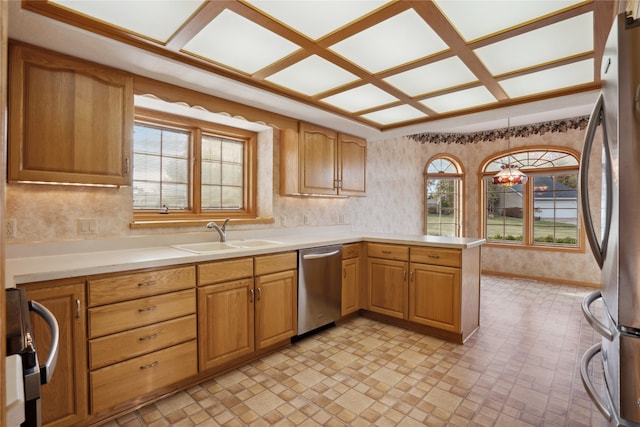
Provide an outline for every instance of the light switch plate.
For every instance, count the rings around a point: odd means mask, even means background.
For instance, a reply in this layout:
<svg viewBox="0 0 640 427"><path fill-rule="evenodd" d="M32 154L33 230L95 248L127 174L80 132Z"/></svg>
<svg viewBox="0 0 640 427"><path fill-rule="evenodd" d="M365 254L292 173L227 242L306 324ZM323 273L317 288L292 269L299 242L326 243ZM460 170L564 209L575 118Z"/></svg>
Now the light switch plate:
<svg viewBox="0 0 640 427"><path fill-rule="evenodd" d="M97 219L78 219L78 235L98 235L98 223Z"/></svg>

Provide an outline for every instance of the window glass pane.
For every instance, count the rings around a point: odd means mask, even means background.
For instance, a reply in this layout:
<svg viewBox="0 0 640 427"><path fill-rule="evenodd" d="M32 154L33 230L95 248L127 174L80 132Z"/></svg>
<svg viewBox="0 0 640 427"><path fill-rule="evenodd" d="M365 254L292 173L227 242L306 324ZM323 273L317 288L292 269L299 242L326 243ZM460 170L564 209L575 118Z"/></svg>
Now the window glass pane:
<svg viewBox="0 0 640 427"><path fill-rule="evenodd" d="M557 244L578 246L578 212L577 173L571 174L533 176L534 212L534 244Z"/></svg>
<svg viewBox="0 0 640 427"><path fill-rule="evenodd" d="M430 174L435 173L458 173L457 167L448 159L439 158L432 161L429 165L426 172Z"/></svg>
<svg viewBox="0 0 640 427"><path fill-rule="evenodd" d="M221 163L202 162L202 185L221 185Z"/></svg>
<svg viewBox="0 0 640 427"><path fill-rule="evenodd" d="M243 169L242 165L226 164L222 164L222 184L226 185L237 186L242 186L243 180Z"/></svg>
<svg viewBox="0 0 640 427"><path fill-rule="evenodd" d="M242 142L232 141L224 141L222 145L222 162L236 163L240 164L243 163L244 157L244 145Z"/></svg>
<svg viewBox="0 0 640 427"><path fill-rule="evenodd" d="M202 210L221 209L244 209L244 170L246 166L244 162L244 142L226 139L209 135L203 135L202 146L203 157L202 162L202 189L201 206Z"/></svg>
<svg viewBox="0 0 640 427"><path fill-rule="evenodd" d="M459 236L460 224L460 193L459 189L461 180L458 178L452 178L438 179L428 178L426 188L426 234L438 236Z"/></svg>
<svg viewBox="0 0 640 427"><path fill-rule="evenodd" d="M134 207L138 209L157 209L160 204L160 184L157 182L152 182L134 181L133 186L133 199Z"/></svg>
<svg viewBox="0 0 640 427"><path fill-rule="evenodd" d="M241 207L242 195L242 189L237 187L228 187L224 186L226 187L222 187L222 209L238 209Z"/></svg>
<svg viewBox="0 0 640 427"><path fill-rule="evenodd" d="M523 209L524 203L523 199L524 195L522 185L515 185L510 187L495 185L492 182L493 177L485 177L485 183L486 193L485 206L487 207L486 218L486 232L487 240L492 241L508 241L506 242L522 241L524 233Z"/></svg>
<svg viewBox="0 0 640 427"><path fill-rule="evenodd" d="M222 146L222 142L220 138L214 137L210 135L202 135L202 161L208 161L212 160L220 162L221 158Z"/></svg>
<svg viewBox="0 0 640 427"><path fill-rule="evenodd" d="M133 146L134 156L133 171L134 209L160 210L164 205L172 209L189 209L189 132L137 123L134 128L134 137Z"/></svg>
<svg viewBox="0 0 640 427"><path fill-rule="evenodd" d="M221 209L222 205L221 199L222 187L218 186L202 185L201 195L202 201L201 200L202 209L204 210Z"/></svg>

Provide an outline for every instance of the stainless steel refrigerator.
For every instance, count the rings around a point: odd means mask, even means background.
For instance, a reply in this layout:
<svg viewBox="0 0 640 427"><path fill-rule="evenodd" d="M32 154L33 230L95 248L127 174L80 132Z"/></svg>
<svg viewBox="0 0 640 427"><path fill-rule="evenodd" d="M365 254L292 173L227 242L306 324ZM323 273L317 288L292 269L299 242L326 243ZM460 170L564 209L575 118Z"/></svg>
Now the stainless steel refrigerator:
<svg viewBox="0 0 640 427"><path fill-rule="evenodd" d="M593 111L586 133L580 169L581 204L586 233L592 251L601 268L601 290L592 293L585 298L582 307L586 320L602 337L601 341L587 350L582 359L581 374L585 389L610 426L640 426L640 165L640 21L625 14L621 14L616 17L610 32L602 60L602 90ZM588 189L589 161L596 133L602 136L601 158L602 182L600 197L601 222L598 227L594 227ZM591 376L590 367L603 370L605 387L595 387ZM593 302L602 299L602 312L597 315Z"/></svg>

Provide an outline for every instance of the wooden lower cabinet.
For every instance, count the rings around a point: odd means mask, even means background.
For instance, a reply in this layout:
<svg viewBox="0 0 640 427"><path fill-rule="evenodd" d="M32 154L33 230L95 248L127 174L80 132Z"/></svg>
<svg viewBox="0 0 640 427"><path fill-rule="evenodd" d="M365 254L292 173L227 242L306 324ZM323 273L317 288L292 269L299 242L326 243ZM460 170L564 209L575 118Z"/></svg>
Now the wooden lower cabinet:
<svg viewBox="0 0 640 427"><path fill-rule="evenodd" d="M250 358L255 352L286 341L297 333L297 252L288 252L249 258L211 262L198 265L198 322L199 334L198 338L199 370L203 371L230 366L235 362Z"/></svg>
<svg viewBox="0 0 640 427"><path fill-rule="evenodd" d="M199 370L204 371L219 366L252 353L254 349L254 291L253 278L206 286L198 288L199 349Z"/></svg>
<svg viewBox="0 0 640 427"><path fill-rule="evenodd" d="M88 277L88 314L90 407L92 416L102 417L118 410L122 410L141 399L147 398L179 382L196 376L198 371L197 352L196 291L196 268L192 265L92 277Z"/></svg>
<svg viewBox="0 0 640 427"><path fill-rule="evenodd" d="M407 278L408 262L401 261L368 257L368 278L369 282L368 291L368 310L396 318L407 319Z"/></svg>
<svg viewBox="0 0 640 427"><path fill-rule="evenodd" d="M460 310L461 304L460 285L460 269L456 268L433 265L411 263L411 276L409 286L409 311L408 320L418 323L449 331L456 332L460 330Z"/></svg>
<svg viewBox="0 0 640 427"><path fill-rule="evenodd" d="M195 339L190 341L96 370L90 372L92 409L95 413L110 409L122 403L170 385L197 374L197 345Z"/></svg>
<svg viewBox="0 0 640 427"><path fill-rule="evenodd" d="M343 245L342 260L342 283L341 306L341 315L344 316L357 312L360 308L360 304L359 300L360 296L361 273L360 268L361 261L360 257L361 247L360 243L349 244Z"/></svg>
<svg viewBox="0 0 640 427"><path fill-rule="evenodd" d="M87 394L87 368L85 300L85 288L84 281L75 283L63 282L50 282L24 285L29 300L34 300L43 305L53 313L59 323L59 350L56 368L50 382L42 386L41 392L42 426L58 426L83 425L88 413ZM31 319L40 363L44 363L48 354L50 334L46 324L39 316L33 315Z"/></svg>
<svg viewBox="0 0 640 427"><path fill-rule="evenodd" d="M255 337L256 349L262 349L289 339L297 333L297 270L288 270L261 276L255 277Z"/></svg>

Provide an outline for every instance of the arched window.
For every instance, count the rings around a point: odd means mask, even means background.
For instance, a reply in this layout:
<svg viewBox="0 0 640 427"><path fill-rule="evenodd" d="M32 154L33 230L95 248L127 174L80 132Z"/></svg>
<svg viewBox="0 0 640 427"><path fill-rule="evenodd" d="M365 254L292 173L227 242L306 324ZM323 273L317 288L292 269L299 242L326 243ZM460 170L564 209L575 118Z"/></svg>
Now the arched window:
<svg viewBox="0 0 640 427"><path fill-rule="evenodd" d="M545 148L516 151L492 158L485 162L483 170L483 224L484 236L489 243L506 243L515 245L578 248L580 243L578 200L577 188L579 163L576 154L566 150ZM529 177L526 183L507 186L493 184L493 176L506 164L515 165Z"/></svg>
<svg viewBox="0 0 640 427"><path fill-rule="evenodd" d="M449 236L458 237L462 235L462 181L463 175L460 162L450 156L440 155L431 159L427 164L425 170L425 234L437 236Z"/></svg>

